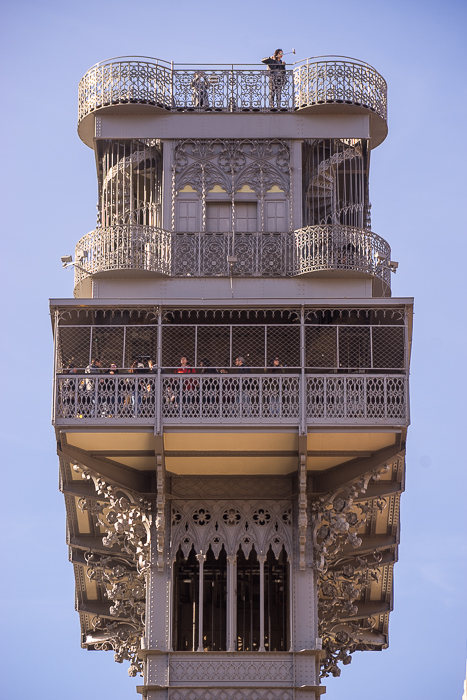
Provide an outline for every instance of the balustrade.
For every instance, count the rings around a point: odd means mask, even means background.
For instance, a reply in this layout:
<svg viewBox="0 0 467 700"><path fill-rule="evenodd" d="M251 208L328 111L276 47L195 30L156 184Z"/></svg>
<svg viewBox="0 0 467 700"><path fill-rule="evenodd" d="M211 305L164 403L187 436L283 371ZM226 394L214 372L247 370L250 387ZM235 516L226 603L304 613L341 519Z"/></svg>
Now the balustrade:
<svg viewBox="0 0 467 700"><path fill-rule="evenodd" d="M289 112L306 107L330 103L345 103L371 110L377 114L385 121L387 117L387 86L381 75L369 65L352 59L346 60L340 57L321 57L308 60L286 71L281 78L280 90L272 89L273 74L263 68L230 66L194 68L178 68L164 61L142 57L123 57L105 61L94 66L84 75L79 86L79 108L78 121L97 109L112 105L137 103L155 106L170 111L215 111L222 112L249 111L258 112L281 111ZM273 92L277 100L272 102Z"/></svg>
<svg viewBox="0 0 467 700"><path fill-rule="evenodd" d="M348 270L378 277L390 287L390 271L383 261L390 259L390 248L386 241L370 231L347 226L311 226L292 232L270 233L205 233L173 233L154 227L128 224L96 229L80 239L76 247L76 258L79 263L75 271L75 286L89 275L110 271L127 270L140 270L177 277L226 277L232 275L242 277L289 277L326 270ZM230 266L227 256L235 256L237 260Z"/></svg>
<svg viewBox="0 0 467 700"><path fill-rule="evenodd" d="M304 385L300 373L250 373L246 374L216 373L211 374L171 374L141 375L129 374L107 375L75 374L57 375L54 417L55 425L82 424L153 424L158 419L164 424L236 424L277 423L299 425L301 418L301 405L305 404L306 423L316 425L369 424L406 425L408 421L406 375L320 374L306 374Z"/></svg>

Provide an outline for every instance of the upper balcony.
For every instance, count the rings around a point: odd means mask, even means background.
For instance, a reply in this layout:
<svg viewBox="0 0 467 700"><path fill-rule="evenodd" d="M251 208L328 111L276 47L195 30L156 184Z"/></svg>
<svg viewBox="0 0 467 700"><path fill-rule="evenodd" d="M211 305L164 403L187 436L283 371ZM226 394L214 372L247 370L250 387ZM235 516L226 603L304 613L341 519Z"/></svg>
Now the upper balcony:
<svg viewBox="0 0 467 700"><path fill-rule="evenodd" d="M274 85L275 75L263 66L245 64L211 65L176 64L159 59L144 57L120 57L106 60L93 66L82 78L79 85L78 127L81 137L89 129L88 118L98 110L118 111L131 105L132 111L171 112L208 112L231 113L306 112L371 113L372 147L382 142L387 134L387 86L385 80L372 66L357 59L335 56L321 56L296 62L280 77L280 85Z"/></svg>
<svg viewBox="0 0 467 700"><path fill-rule="evenodd" d="M348 226L309 226L292 232L272 233L248 233L168 232L154 227L129 224L97 229L87 234L77 243L75 256L80 262L75 269L75 289L88 277L106 277L149 274L179 277L288 277L317 275L326 276L333 270L333 275L373 277L381 282L384 297L390 293L390 271L386 261L390 261L391 250L387 242L372 231Z"/></svg>

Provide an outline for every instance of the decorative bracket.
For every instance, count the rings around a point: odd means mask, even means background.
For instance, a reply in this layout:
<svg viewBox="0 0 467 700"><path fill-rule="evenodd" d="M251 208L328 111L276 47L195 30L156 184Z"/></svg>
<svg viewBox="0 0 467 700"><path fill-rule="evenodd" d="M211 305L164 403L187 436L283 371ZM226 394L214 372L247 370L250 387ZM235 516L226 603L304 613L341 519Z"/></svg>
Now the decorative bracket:
<svg viewBox="0 0 467 700"><path fill-rule="evenodd" d="M300 570L306 570L306 537L308 524L307 509L307 496L306 492L307 486L307 479L306 454L300 454L299 477L299 496L298 500L299 512L298 520L299 538L299 566Z"/></svg>
<svg viewBox="0 0 467 700"><path fill-rule="evenodd" d="M156 468L157 490L156 506L157 510L156 519L156 528L157 566L158 571L162 571L164 567L165 524L165 503L166 501L164 485L164 471L162 461L162 455L158 454L156 457Z"/></svg>

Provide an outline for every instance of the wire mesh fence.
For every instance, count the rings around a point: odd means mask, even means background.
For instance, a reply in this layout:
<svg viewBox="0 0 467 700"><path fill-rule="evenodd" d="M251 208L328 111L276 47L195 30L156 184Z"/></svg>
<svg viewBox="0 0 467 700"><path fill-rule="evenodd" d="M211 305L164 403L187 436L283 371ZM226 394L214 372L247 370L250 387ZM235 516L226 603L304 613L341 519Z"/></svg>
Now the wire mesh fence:
<svg viewBox="0 0 467 700"><path fill-rule="evenodd" d="M185 357L189 366L199 369L234 367L238 358L242 358L242 364L252 369L264 369L274 366L277 357L279 367L294 369L301 367L301 328L299 324L177 324L161 326L162 368L174 369L181 366L181 358ZM405 330L403 326L324 325L304 324L304 367L310 370L343 372L355 370L404 370L406 365L405 354ZM102 370L114 365L118 368L150 368L158 363L158 325L130 326L117 327L103 326L60 326L57 338L57 372L75 368L84 370L97 360Z"/></svg>

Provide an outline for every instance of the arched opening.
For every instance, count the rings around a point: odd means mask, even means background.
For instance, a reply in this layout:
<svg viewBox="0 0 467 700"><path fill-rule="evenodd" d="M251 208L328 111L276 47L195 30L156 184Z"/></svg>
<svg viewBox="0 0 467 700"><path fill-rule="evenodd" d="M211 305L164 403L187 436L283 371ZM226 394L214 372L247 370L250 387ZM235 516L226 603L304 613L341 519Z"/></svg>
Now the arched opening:
<svg viewBox="0 0 467 700"><path fill-rule="evenodd" d="M211 548L209 548L204 565L203 590L203 647L205 651L226 651L226 647L227 584L227 559L225 549L222 547L217 560Z"/></svg>
<svg viewBox="0 0 467 700"><path fill-rule="evenodd" d="M174 564L173 573L173 651L196 651L198 646L199 606L199 565L193 548L186 559L179 548Z"/></svg>
<svg viewBox="0 0 467 700"><path fill-rule="evenodd" d="M277 559L273 551L269 549L264 566L264 607L265 615L264 646L267 651L288 651L290 644L289 639L290 635L289 630L289 569L286 552L283 547Z"/></svg>
<svg viewBox="0 0 467 700"><path fill-rule="evenodd" d="M258 651L260 647L260 612L261 600L260 577L260 565L255 549L251 550L248 559L240 548L237 554L237 594L236 598L237 608L237 651Z"/></svg>

